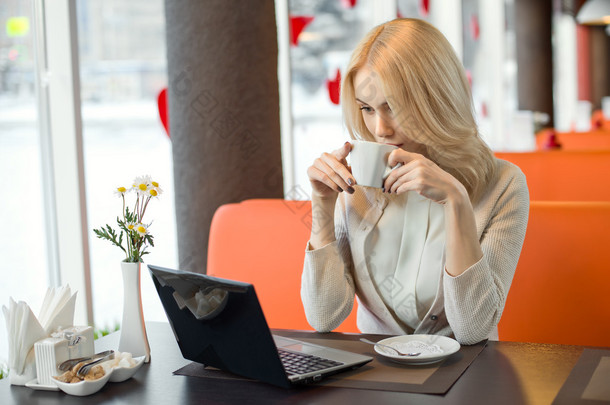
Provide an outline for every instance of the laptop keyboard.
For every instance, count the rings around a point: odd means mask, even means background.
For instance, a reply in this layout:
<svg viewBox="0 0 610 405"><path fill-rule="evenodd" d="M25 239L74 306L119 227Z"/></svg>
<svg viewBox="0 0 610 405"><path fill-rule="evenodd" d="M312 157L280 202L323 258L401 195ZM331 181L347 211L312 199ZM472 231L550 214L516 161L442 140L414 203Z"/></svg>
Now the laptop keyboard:
<svg viewBox="0 0 610 405"><path fill-rule="evenodd" d="M302 353L297 353L278 348L281 360L288 375L302 374L321 370L336 366L344 365L343 363L315 356Z"/></svg>

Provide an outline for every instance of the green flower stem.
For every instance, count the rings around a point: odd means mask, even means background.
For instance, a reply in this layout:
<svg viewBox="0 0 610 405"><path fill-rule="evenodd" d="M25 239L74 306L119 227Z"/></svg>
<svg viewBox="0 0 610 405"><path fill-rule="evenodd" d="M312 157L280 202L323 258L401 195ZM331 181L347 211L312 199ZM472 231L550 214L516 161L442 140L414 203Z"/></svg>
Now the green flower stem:
<svg viewBox="0 0 610 405"><path fill-rule="evenodd" d="M138 193L138 196L137 196L133 211L136 215L136 217L138 224L140 221L139 208L139 204L140 198Z"/></svg>
<svg viewBox="0 0 610 405"><path fill-rule="evenodd" d="M123 209L122 210L123 216L123 220L126 221L125 216L125 197L124 193L121 193Z"/></svg>
<svg viewBox="0 0 610 405"><path fill-rule="evenodd" d="M148 204L150 201L152 197L148 196L146 200L144 204L143 203L143 208L141 214L141 218L143 218L147 208Z"/></svg>

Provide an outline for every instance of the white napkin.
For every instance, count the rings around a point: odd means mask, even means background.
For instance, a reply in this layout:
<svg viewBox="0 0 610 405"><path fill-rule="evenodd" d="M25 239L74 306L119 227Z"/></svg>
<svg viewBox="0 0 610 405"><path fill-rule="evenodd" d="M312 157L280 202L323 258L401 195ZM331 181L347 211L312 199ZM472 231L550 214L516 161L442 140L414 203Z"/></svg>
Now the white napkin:
<svg viewBox="0 0 610 405"><path fill-rule="evenodd" d="M9 302L9 307L3 306L2 308L6 322L9 351L8 361L10 369L11 382L18 381L21 386L21 380L12 378L25 373L28 363L35 361L31 353L35 342L47 337L55 330L61 327L68 327L73 325L76 294L72 295L69 286L54 288L49 288L46 293L40 313L39 318L36 318L28 304L22 301L16 302L10 297Z"/></svg>
<svg viewBox="0 0 610 405"><path fill-rule="evenodd" d="M25 367L26 359L35 342L47 336L45 331L26 303L22 301L16 302L10 297L9 308L3 305L3 310L6 322L9 351L9 366L12 372L19 374L23 374Z"/></svg>
<svg viewBox="0 0 610 405"><path fill-rule="evenodd" d="M76 293L72 295L68 284L67 286L48 289L44 299L38 319L45 330L47 336L53 332L60 328L65 328L73 325L75 306Z"/></svg>

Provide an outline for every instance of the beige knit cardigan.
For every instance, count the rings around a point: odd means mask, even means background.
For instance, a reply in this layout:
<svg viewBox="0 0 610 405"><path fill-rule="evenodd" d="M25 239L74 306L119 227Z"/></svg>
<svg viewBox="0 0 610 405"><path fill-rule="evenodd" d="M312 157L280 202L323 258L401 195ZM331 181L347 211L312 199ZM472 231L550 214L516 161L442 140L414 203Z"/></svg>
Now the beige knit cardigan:
<svg viewBox="0 0 610 405"><path fill-rule="evenodd" d="M355 294L358 298L357 326L361 332L384 334L436 334L454 337L460 344L474 344L484 339L497 337L497 329L523 244L529 213L529 195L525 178L518 166L496 158L496 178L474 207L477 230L484 257L459 276L453 277L444 271L439 283L435 299L427 314L414 331L400 319L400 315L387 307L372 280L367 259L373 252L365 250L367 237L380 218L388 201L378 189L359 187L353 195L341 193L336 203L335 222L336 241L313 251L307 246L302 277L301 296L308 321L313 328L319 331L330 331L339 326L352 311ZM376 246L374 254L398 254L383 251L384 246Z"/></svg>

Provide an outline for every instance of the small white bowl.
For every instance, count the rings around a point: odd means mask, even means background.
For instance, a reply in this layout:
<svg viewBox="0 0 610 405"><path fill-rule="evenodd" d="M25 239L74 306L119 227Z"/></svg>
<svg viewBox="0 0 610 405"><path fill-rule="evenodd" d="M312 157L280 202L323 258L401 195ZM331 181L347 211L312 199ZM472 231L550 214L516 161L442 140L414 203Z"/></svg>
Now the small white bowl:
<svg viewBox="0 0 610 405"><path fill-rule="evenodd" d="M133 358L136 364L131 367L116 367L112 369L111 375L109 381L112 382L122 382L132 377L141 367L144 364L145 356L141 356Z"/></svg>
<svg viewBox="0 0 610 405"><path fill-rule="evenodd" d="M112 374L112 369L106 367L103 365L101 366L104 367L105 375L99 379L90 381L86 380L76 383L67 383L59 381L54 378L52 378L53 381L59 388L61 390L67 394L77 396L85 396L93 394L99 391L106 383L110 378Z"/></svg>

